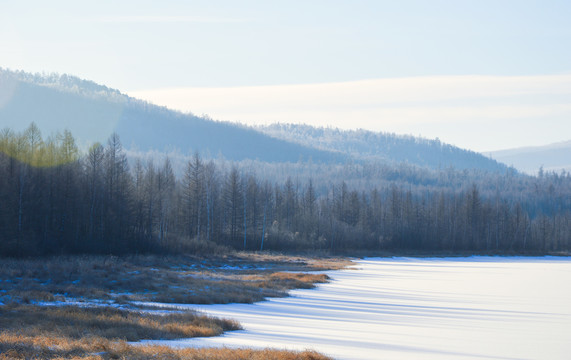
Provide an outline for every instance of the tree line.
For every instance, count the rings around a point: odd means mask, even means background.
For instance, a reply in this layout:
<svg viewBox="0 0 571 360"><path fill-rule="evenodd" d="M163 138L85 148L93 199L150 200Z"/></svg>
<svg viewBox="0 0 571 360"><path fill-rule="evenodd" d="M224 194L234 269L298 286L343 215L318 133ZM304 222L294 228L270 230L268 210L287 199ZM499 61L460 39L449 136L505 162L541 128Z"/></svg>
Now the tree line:
<svg viewBox="0 0 571 360"><path fill-rule="evenodd" d="M411 186L403 182L379 182L380 186L367 189L355 189L342 180L334 182L321 178L300 180L287 176L280 181L271 181L235 165L223 166L196 154L188 160L181 175L176 176L170 160L137 160L130 166L118 136L113 134L105 145L95 144L82 156L71 133L66 132L43 139L40 130L33 124L20 134L5 128L0 135L0 255L17 256L69 253L91 253L120 254L146 252L193 252L224 247L251 251L264 250L296 251L317 250L334 252L406 250L439 252L536 253L567 252L571 246L571 176L567 174L544 173L524 181L514 181L512 175L495 175L495 185L488 183L484 189L470 176L455 175L454 180L463 179L459 186ZM438 176L445 177L449 169Z"/></svg>

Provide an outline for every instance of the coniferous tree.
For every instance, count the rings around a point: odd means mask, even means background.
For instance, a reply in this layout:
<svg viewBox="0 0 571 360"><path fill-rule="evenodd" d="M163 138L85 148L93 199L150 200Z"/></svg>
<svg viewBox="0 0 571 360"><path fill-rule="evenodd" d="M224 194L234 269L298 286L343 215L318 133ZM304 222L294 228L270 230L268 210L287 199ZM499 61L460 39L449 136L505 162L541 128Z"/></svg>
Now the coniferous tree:
<svg viewBox="0 0 571 360"><path fill-rule="evenodd" d="M389 250L547 253L569 251L571 244L571 174L544 172L538 177L519 176L511 171L492 176L469 170L458 172L448 168L434 175L405 166L394 168L369 166L366 171L386 177L394 177L393 181L381 182L373 188L364 188L346 180L363 169L358 163L343 166L344 175L338 178L324 174L316 181L311 177L294 181L288 175L273 183L256 174L250 167L247 172L235 165L228 172L195 154L189 162L182 178L177 179L173 165L167 157L158 167L152 162L136 161L131 172L118 135L112 135L105 147L96 143L81 157L70 132L55 134L44 140L37 126L33 124L20 134L7 129L0 132L0 255L25 256L55 253L121 253L148 251L176 251L193 239L249 250L296 250L327 249L332 252L348 250ZM278 169L289 169L282 164Z"/></svg>

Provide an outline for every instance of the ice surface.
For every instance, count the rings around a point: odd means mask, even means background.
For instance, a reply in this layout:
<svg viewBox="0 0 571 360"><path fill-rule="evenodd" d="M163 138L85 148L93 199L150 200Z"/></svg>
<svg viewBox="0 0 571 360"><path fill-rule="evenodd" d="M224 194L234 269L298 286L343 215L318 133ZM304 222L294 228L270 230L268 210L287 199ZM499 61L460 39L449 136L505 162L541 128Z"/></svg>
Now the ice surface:
<svg viewBox="0 0 571 360"><path fill-rule="evenodd" d="M422 259L403 258L383 259L368 259L357 262L357 269L329 272L333 281L314 290L297 290L292 292L292 297L275 299L255 304L206 305L190 307L215 316L233 318L239 321L246 330L227 333L221 337L159 342L173 346L275 347L300 350L313 349L339 359L569 359L571 355L571 259L550 257L536 258L472 257L468 258Z"/></svg>

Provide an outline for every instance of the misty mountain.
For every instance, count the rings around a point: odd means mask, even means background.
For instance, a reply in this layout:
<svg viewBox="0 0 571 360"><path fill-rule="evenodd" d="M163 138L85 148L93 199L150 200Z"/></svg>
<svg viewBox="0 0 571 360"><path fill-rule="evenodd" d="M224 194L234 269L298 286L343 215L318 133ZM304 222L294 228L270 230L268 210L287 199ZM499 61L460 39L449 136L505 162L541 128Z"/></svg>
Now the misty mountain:
<svg viewBox="0 0 571 360"><path fill-rule="evenodd" d="M270 163L294 162L311 160L316 163L344 163L348 160L363 162L379 162L389 164L406 164L434 169L453 167L457 169L479 169L491 171L504 171L506 166L475 152L465 150L435 140L362 130L344 130L312 127L307 125L275 125L256 128L225 122L217 121L160 107L125 95L116 90L74 76L53 74L33 74L0 69L0 128L8 127L17 131L22 130L34 121L46 136L66 128L73 133L81 146L85 148L97 141L104 143L113 132L118 133L125 148L138 152L177 152L186 156L196 151L207 157L221 157L234 161L250 159Z"/></svg>
<svg viewBox="0 0 571 360"><path fill-rule="evenodd" d="M521 171L530 174L537 174L541 166L544 171L552 171L559 172L562 170L571 171L571 140L563 142L542 146L534 147L526 147L502 150L489 152L490 156L496 160L512 166Z"/></svg>
<svg viewBox="0 0 571 360"><path fill-rule="evenodd" d="M433 169L452 167L459 169L483 169L491 171L504 171L506 166L475 152L459 148L442 142L437 139L433 140L407 135L400 135L389 133L367 131L362 129L354 130L342 130L335 128L314 127L306 125L284 124L271 124L273 125L257 127L260 131L276 138L308 146L313 146L321 150L339 152L349 155L354 159L384 161L391 163L406 163Z"/></svg>
<svg viewBox="0 0 571 360"><path fill-rule="evenodd" d="M18 131L27 127L30 123L35 122L46 135L67 129L74 133L81 146L86 147L96 141L104 143L113 132L118 133L125 148L135 149L142 152L151 151L177 151L183 154L190 154L196 151L212 157L222 156L229 160L257 159L268 162L297 162L300 158L306 160L310 158L318 162L342 161L345 157L343 154L325 151L273 138L248 127L224 122L215 121L189 114L185 114L129 97L115 90L73 76L52 74L48 75L14 72L0 69L0 128L8 127Z"/></svg>

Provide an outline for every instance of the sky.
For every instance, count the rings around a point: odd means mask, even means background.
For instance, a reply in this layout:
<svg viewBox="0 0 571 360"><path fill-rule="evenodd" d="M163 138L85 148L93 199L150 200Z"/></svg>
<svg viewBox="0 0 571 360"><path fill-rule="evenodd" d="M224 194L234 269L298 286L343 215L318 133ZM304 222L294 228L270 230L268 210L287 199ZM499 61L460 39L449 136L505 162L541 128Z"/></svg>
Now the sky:
<svg viewBox="0 0 571 360"><path fill-rule="evenodd" d="M31 72L66 73L96 82L157 104L219 120L256 124L276 122L300 123L349 129L359 128L436 138L461 147L482 151L547 144L571 139L571 1L484 0L476 1L381 1L292 0L288 1L88 1L53 1L0 0L0 67Z"/></svg>

